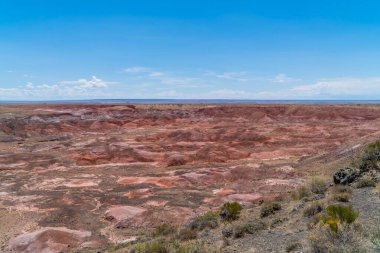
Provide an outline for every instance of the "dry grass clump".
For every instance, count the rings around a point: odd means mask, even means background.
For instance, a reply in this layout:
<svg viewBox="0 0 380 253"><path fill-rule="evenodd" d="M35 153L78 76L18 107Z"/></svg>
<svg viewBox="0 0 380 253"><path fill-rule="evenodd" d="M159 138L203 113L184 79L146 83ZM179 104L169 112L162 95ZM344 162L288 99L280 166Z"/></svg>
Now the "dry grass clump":
<svg viewBox="0 0 380 253"><path fill-rule="evenodd" d="M319 201L314 201L306 207L303 213L304 216L307 217L312 217L319 213L323 211L324 207L324 205Z"/></svg>
<svg viewBox="0 0 380 253"><path fill-rule="evenodd" d="M209 212L203 214L196 217L190 224L190 226L192 229L201 230L208 228L213 229L217 228L219 224L219 214L216 212L209 211Z"/></svg>
<svg viewBox="0 0 380 253"><path fill-rule="evenodd" d="M300 186L296 188L296 190L291 193L291 198L294 200L309 200L313 195L314 194L318 194L320 195L325 193L328 188L328 184L326 179L322 177L313 177L303 185Z"/></svg>
<svg viewBox="0 0 380 253"><path fill-rule="evenodd" d="M281 210L281 205L278 203L273 202L271 203L264 204L261 208L260 213L261 218L263 218L275 213L276 212L280 210Z"/></svg>
<svg viewBox="0 0 380 253"><path fill-rule="evenodd" d="M168 236L168 235L176 233L176 228L174 226L166 224L162 224L154 230L153 235L154 237L163 236Z"/></svg>
<svg viewBox="0 0 380 253"><path fill-rule="evenodd" d="M363 179L359 179L356 183L356 187L358 188L371 187L376 187L376 183L371 179L365 178L361 178Z"/></svg>
<svg viewBox="0 0 380 253"><path fill-rule="evenodd" d="M296 190L291 193L291 197L293 200L297 200L306 199L312 196L312 193L308 187L304 185L297 187Z"/></svg>
<svg viewBox="0 0 380 253"><path fill-rule="evenodd" d="M336 205L331 205L326 208L324 214L320 218L321 223L310 235L311 251L316 253L325 252L344 252L351 253L368 252L368 243L361 225L355 222L359 214L359 213L353 210L352 206Z"/></svg>
<svg viewBox="0 0 380 253"><path fill-rule="evenodd" d="M333 187L332 187L330 191L330 199L335 201L342 202L349 202L349 200L352 194L352 188L348 186L344 185L337 185Z"/></svg>
<svg viewBox="0 0 380 253"><path fill-rule="evenodd" d="M132 249L128 251L123 252L138 253L218 253L221 252L214 247L210 247L198 241L188 242L183 242L181 243L176 241L154 240L156 241L141 242L134 245Z"/></svg>
<svg viewBox="0 0 380 253"><path fill-rule="evenodd" d="M324 194L326 191L328 187L327 181L325 178L321 177L312 177L308 183L309 184L307 184L311 192L315 194Z"/></svg>

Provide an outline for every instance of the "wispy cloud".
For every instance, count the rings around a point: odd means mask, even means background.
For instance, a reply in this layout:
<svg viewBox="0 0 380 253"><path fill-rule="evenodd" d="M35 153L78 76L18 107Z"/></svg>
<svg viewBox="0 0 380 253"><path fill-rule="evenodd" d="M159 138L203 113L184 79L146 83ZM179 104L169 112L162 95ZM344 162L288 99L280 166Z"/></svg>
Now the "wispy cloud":
<svg viewBox="0 0 380 253"><path fill-rule="evenodd" d="M98 78L96 76L92 76L92 78L90 79L81 79L74 81L62 81L61 84L66 85L73 85L74 87L81 88L103 88L108 87L108 84L116 83L114 82L108 82Z"/></svg>
<svg viewBox="0 0 380 253"><path fill-rule="evenodd" d="M288 83L297 81L301 81L301 79L293 78L294 77L290 77L287 75L282 73L277 75L271 80L274 83Z"/></svg>
<svg viewBox="0 0 380 253"><path fill-rule="evenodd" d="M249 80L246 76L246 72L224 72L220 73L212 71L206 71L204 75L214 77L220 79L236 81L243 82L249 81Z"/></svg>
<svg viewBox="0 0 380 253"><path fill-rule="evenodd" d="M13 88L0 88L0 95L5 98L14 99L24 99L28 100L45 99L57 99L61 98L65 99L76 98L81 98L102 97L105 95L104 90L109 84L113 84L116 82L108 82L94 76L90 79L85 79L85 78L74 81L61 81L54 84L36 84L29 82L24 85Z"/></svg>
<svg viewBox="0 0 380 253"><path fill-rule="evenodd" d="M170 73L155 70L151 68L145 67L129 67L124 70L125 73L132 74L135 78L136 76L145 81L150 81L150 82L163 85L175 86L194 87L198 87L204 81L200 78L196 77L189 77L176 74L175 75Z"/></svg>

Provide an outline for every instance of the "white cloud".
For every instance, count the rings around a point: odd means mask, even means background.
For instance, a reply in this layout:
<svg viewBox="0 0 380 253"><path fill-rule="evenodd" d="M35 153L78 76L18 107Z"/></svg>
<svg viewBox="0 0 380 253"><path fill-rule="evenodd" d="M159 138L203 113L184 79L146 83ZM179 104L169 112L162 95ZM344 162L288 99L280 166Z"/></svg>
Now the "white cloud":
<svg viewBox="0 0 380 253"><path fill-rule="evenodd" d="M108 88L110 83L111 85L115 82L108 82L94 76L90 79L80 79L76 81L62 81L55 84L36 84L29 82L24 85L13 88L0 88L0 94L3 99L39 100L54 99L67 99L88 98L103 97L106 95L104 89Z"/></svg>
<svg viewBox="0 0 380 253"><path fill-rule="evenodd" d="M152 71L149 68L136 66L134 67L126 68L124 71L127 73L144 73Z"/></svg>
<svg viewBox="0 0 380 253"><path fill-rule="evenodd" d="M126 74L127 73L134 74L134 76L138 75L139 78L149 82L156 82L157 84L173 86L197 87L199 86L199 84L203 82L203 80L199 78L190 77L186 77L175 75L170 74L165 72L157 71L153 69L145 67L131 67L125 69Z"/></svg>
<svg viewBox="0 0 380 253"><path fill-rule="evenodd" d="M245 77L247 73L243 72L227 72L219 73L212 71L207 71L205 74L205 75L214 77L220 79L231 80L235 81L244 82L249 81L249 79Z"/></svg>
<svg viewBox="0 0 380 253"><path fill-rule="evenodd" d="M274 83L288 83L298 81L300 81L300 79L293 78L288 76L285 74L279 74L275 76L271 81Z"/></svg>
<svg viewBox="0 0 380 253"><path fill-rule="evenodd" d="M81 79L74 81L62 81L61 83L65 85L74 85L78 88L103 88L108 87L108 84L112 84L114 82L107 82L100 79L95 76L92 76L92 78L88 80L86 79Z"/></svg>

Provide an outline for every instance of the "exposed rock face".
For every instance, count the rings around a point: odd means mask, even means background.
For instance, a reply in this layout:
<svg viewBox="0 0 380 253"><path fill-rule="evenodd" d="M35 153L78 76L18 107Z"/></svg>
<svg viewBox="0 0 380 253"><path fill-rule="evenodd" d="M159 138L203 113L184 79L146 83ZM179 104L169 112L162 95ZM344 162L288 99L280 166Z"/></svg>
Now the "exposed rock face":
<svg viewBox="0 0 380 253"><path fill-rule="evenodd" d="M357 178L360 176L360 172L356 169L350 168L343 168L341 169L335 173L333 177L335 185L336 184L341 184L345 185L351 183Z"/></svg>
<svg viewBox="0 0 380 253"><path fill-rule="evenodd" d="M36 231L20 235L10 241L9 245L11 249L17 252L24 253L58 253L66 250L72 247L76 247L83 243L87 237L91 236L91 232L87 231L80 231L72 230L62 227L48 227Z"/></svg>
<svg viewBox="0 0 380 253"><path fill-rule="evenodd" d="M380 136L380 107L366 106L313 106L291 105L146 105L102 104L67 104L63 105L0 105L0 205L10 210L38 217L37 227L69 227L76 231L84 230L93 232L90 240L83 243L76 236L64 231L55 231L71 242L72 247L86 247L92 245L103 245L109 241L118 241L135 234L137 229L154 227L163 223L181 224L198 214L210 210L216 210L226 201L236 201L248 205L272 199L291 190L300 184L314 164L343 155L366 141ZM42 250L69 244L54 237L50 241L45 230L35 234L36 245L32 241L26 246L14 246ZM351 181L352 172L344 171L336 177L338 182ZM26 225L13 235L31 230ZM0 215L0 225L7 222ZM375 164L365 164L367 170Z"/></svg>

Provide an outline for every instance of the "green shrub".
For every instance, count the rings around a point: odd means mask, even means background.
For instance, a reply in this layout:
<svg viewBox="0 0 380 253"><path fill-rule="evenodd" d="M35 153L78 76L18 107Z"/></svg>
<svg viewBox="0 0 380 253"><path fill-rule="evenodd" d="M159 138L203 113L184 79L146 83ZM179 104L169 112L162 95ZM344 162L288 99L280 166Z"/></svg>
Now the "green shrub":
<svg viewBox="0 0 380 253"><path fill-rule="evenodd" d="M209 212L203 214L197 217L190 223L190 227L193 229L202 230L206 228L208 228L215 229L219 224L218 219L219 221L219 214L216 212L209 211Z"/></svg>
<svg viewBox="0 0 380 253"><path fill-rule="evenodd" d="M361 178L363 179L358 180L356 184L357 189L358 188L371 187L376 187L376 183L372 180L370 179Z"/></svg>
<svg viewBox="0 0 380 253"><path fill-rule="evenodd" d="M226 202L221 209L220 213L219 213L221 218L224 220L225 220L229 221L238 219L242 209L242 206L237 202Z"/></svg>
<svg viewBox="0 0 380 253"><path fill-rule="evenodd" d="M324 207L321 202L316 201L314 202L313 202L307 207L305 209L303 213L304 216L307 217L312 217L317 214L323 211Z"/></svg>
<svg viewBox="0 0 380 253"><path fill-rule="evenodd" d="M176 232L176 228L170 225L166 224L163 224L158 227L157 227L153 233L153 236L157 237L160 236L166 236L172 234L174 234Z"/></svg>
<svg viewBox="0 0 380 253"><path fill-rule="evenodd" d="M298 187L291 193L291 198L294 200L299 200L307 198L309 198L312 194L311 190L307 187L303 185Z"/></svg>
<svg viewBox="0 0 380 253"><path fill-rule="evenodd" d="M339 226L344 225L351 224L356 220L358 216L358 212L355 212L352 207L353 206L333 205L329 205L325 210L325 215L320 218L321 221L329 226L331 230L337 233L339 228Z"/></svg>
<svg viewBox="0 0 380 253"><path fill-rule="evenodd" d="M275 213L277 211L281 210L281 205L277 203L271 202L273 203L264 204L261 208L260 212L260 216L263 218Z"/></svg>
<svg viewBox="0 0 380 253"><path fill-rule="evenodd" d="M309 236L311 251L309 252L318 253L361 253L374 252L369 247L365 233L359 227L355 226L342 226L338 233L334 232L330 228L325 226L321 226L312 231Z"/></svg>
<svg viewBox="0 0 380 253"><path fill-rule="evenodd" d="M379 140L377 141L376 141L368 145L365 150L365 153L370 153L377 150L380 150L380 140Z"/></svg>

